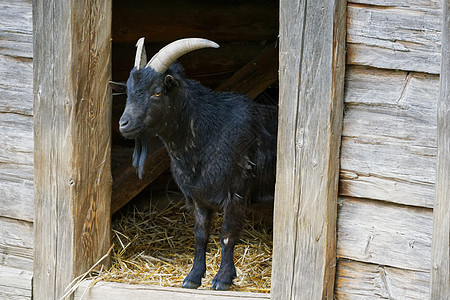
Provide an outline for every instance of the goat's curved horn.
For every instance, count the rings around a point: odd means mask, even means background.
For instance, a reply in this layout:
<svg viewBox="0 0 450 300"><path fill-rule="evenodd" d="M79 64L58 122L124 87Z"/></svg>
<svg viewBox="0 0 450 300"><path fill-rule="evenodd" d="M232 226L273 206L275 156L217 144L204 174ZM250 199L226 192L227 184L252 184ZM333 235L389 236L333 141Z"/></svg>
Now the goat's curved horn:
<svg viewBox="0 0 450 300"><path fill-rule="evenodd" d="M220 46L218 44L212 41L206 39L198 38L187 38L175 41L167 45L161 49L158 53L153 56L146 66L152 68L159 73L164 73L168 69L170 65L183 55L198 49L211 47L212 48L217 48Z"/></svg>
<svg viewBox="0 0 450 300"><path fill-rule="evenodd" d="M135 58L135 62L134 66L139 70L139 69L144 68L147 62L146 51L145 52L144 42L145 38L144 37L139 39L136 45L137 49Z"/></svg>

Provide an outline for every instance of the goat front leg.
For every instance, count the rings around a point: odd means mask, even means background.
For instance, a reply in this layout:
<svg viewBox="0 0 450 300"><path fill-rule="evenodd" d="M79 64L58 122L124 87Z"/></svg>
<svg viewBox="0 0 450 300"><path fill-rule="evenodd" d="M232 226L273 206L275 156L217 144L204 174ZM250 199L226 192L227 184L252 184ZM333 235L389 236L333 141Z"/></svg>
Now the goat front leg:
<svg viewBox="0 0 450 300"><path fill-rule="evenodd" d="M211 223L212 210L203 206L196 201L194 201L195 231L195 253L193 266L190 272L186 277L183 282L182 287L184 288L197 289L201 284L201 279L205 276L206 268L206 250L209 238L209 234Z"/></svg>
<svg viewBox="0 0 450 300"><path fill-rule="evenodd" d="M218 290L228 290L231 285L233 280L236 276L236 269L234 263L234 249L235 245L239 240L245 217L245 206L235 203L228 206L225 210L220 241L222 250L221 255L221 264L219 269L212 282L211 288Z"/></svg>

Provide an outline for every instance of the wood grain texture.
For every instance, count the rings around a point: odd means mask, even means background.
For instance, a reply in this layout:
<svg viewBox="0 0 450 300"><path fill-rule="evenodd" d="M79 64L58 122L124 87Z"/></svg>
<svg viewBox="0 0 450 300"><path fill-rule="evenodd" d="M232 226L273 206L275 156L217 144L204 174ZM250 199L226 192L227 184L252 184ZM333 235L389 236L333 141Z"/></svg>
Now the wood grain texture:
<svg viewBox="0 0 450 300"><path fill-rule="evenodd" d="M343 197L339 202L337 231L338 235L337 252L337 257L411 270L429 272L431 264L431 247L433 218L431 209L410 207L369 200Z"/></svg>
<svg viewBox="0 0 450 300"><path fill-rule="evenodd" d="M32 14L32 5L30 0L2 0L0 4L0 56L6 56L18 58L23 60L32 58L33 43Z"/></svg>
<svg viewBox="0 0 450 300"><path fill-rule="evenodd" d="M439 76L420 73L384 70L355 66L349 67L346 75L345 112L341 153L341 170L340 195L376 199L403 204L433 208L434 194L436 142L436 109L439 90Z"/></svg>
<svg viewBox="0 0 450 300"><path fill-rule="evenodd" d="M335 294L336 299L415 299L420 300L427 299L429 291L429 287L430 273L423 271L414 271L373 264L364 263L356 261L344 259L339 259L337 262Z"/></svg>
<svg viewBox="0 0 450 300"><path fill-rule="evenodd" d="M33 104L32 87L32 47L33 43L32 32L32 7L30 1L22 0L6 0L0 2L0 132L0 216L29 221L33 221L33 129L32 108Z"/></svg>
<svg viewBox="0 0 450 300"><path fill-rule="evenodd" d="M24 220L32 222L33 218L33 151L34 147L33 142L33 120L31 116L11 113L0 113L0 216L2 216ZM24 103L28 99L22 99Z"/></svg>
<svg viewBox="0 0 450 300"><path fill-rule="evenodd" d="M0 266L4 266L14 268L30 271L33 271L33 225L31 222L27 222L4 217L0 217Z"/></svg>
<svg viewBox="0 0 450 300"><path fill-rule="evenodd" d="M85 271L107 252L110 242L110 210L111 188L110 154L111 110L111 94L108 84L110 77L110 43L111 1L33 1L34 45L34 108L35 166L34 170L35 232L34 270L33 291L35 299L58 299L70 281L76 276Z"/></svg>
<svg viewBox="0 0 450 300"><path fill-rule="evenodd" d="M32 272L19 269L2 266L0 264L0 299L19 300L28 300L32 298Z"/></svg>
<svg viewBox="0 0 450 300"><path fill-rule="evenodd" d="M342 128L345 44L345 23L346 1L280 1L280 104L278 142L277 176L274 217L274 241L272 283L271 291L273 299L311 299L332 298L335 266L335 232L337 189L339 166L339 150Z"/></svg>
<svg viewBox="0 0 450 300"><path fill-rule="evenodd" d="M74 300L82 300L81 296L86 292L84 299L96 300L105 299L112 300L131 299L135 300L152 299L190 300L247 300L270 299L270 294L255 293L233 292L231 291L227 292L206 290L202 289L194 290L180 288L152 286L150 285L103 282L99 282L89 288L91 281L84 281L75 292Z"/></svg>
<svg viewBox="0 0 450 300"><path fill-rule="evenodd" d="M432 257L431 280L430 299L441 299L445 295L450 296L450 0L444 0L442 54L442 58L440 84L440 94L438 102L437 119L437 158L436 181L436 194L434 209L434 219L433 236Z"/></svg>
<svg viewBox="0 0 450 300"><path fill-rule="evenodd" d="M437 0L423 1L410 0L401 1L361 0L355 1L351 0L348 5L347 63L351 64L371 66L386 69L393 69L440 74L440 57L442 22L442 2Z"/></svg>
<svg viewBox="0 0 450 300"><path fill-rule="evenodd" d="M0 113L13 113L21 115L32 116L32 98L33 100L32 91L33 91L32 78L33 71L32 66L32 60L28 58L23 58L16 56L3 55L0 52ZM0 50L2 45L0 43Z"/></svg>

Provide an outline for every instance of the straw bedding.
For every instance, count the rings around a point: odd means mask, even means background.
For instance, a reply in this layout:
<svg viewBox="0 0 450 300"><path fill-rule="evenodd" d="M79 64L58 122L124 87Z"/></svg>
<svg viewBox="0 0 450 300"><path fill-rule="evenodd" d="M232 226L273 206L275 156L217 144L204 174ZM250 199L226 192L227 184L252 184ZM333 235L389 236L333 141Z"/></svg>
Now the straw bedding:
<svg viewBox="0 0 450 300"><path fill-rule="evenodd" d="M185 209L183 200L176 194L165 193L164 197L152 197L146 209L138 209L134 206L129 208L128 212L113 219L113 241L115 245L112 255L112 267L107 271L102 271L97 280L158 285L163 286L180 287L184 278L189 272L192 265L194 253L194 236L193 231L194 223L192 213ZM265 293L270 292L271 274L272 240L272 231L270 227L250 217L243 230L240 243L235 248L235 261L237 276L230 290ZM220 265L220 229L223 217L219 215L214 218L210 240L207 251L207 267L206 276L202 282L202 288L209 288L212 280Z"/></svg>

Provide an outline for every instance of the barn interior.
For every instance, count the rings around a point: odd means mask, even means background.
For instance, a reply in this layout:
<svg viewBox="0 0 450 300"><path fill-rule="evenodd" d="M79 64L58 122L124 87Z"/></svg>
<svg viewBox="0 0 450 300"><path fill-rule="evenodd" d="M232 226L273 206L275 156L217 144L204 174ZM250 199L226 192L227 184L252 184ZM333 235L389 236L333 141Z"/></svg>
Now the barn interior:
<svg viewBox="0 0 450 300"><path fill-rule="evenodd" d="M278 105L278 47L277 43L279 18L279 1L268 0L248 1L229 1L221 2L196 0L192 1L159 1L156 5L155 1L117 1L113 2L112 33L112 81L125 83L134 64L136 41L145 36L145 46L148 58L152 57L162 47L175 40L188 37L200 37L212 40L219 44L221 48L197 50L185 55L179 59L185 70L186 77L197 81L214 90L236 92L246 94L256 102L271 105ZM148 209L151 204L164 208L168 201L182 198L174 182L171 177L167 152L157 138L151 142L143 178L139 180L131 163L134 141L124 139L119 133L118 122L125 106L126 94L113 94L112 136L112 168L113 184L111 208L114 222L122 219L132 211ZM271 211L259 210L256 215L262 216L266 223L270 223ZM185 232L193 237L193 231Z"/></svg>

